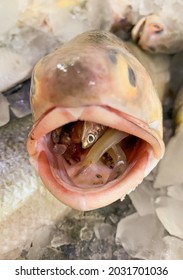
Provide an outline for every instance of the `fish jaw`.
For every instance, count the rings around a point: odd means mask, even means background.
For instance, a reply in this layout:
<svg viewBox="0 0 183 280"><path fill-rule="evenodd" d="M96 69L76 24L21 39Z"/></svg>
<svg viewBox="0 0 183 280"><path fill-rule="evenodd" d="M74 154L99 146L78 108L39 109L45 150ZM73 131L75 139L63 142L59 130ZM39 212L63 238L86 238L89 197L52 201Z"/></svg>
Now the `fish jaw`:
<svg viewBox="0 0 183 280"><path fill-rule="evenodd" d="M135 121L129 116L125 114L121 115L121 112L116 111L114 112L111 108L102 106L86 106L88 107L72 108L56 108L52 110L38 122L34 126L28 137L27 146L31 161L35 167L43 182L49 191L61 202L75 209L86 211L96 209L107 205L119 199L123 199L125 195L131 192L156 165L163 154L163 142L159 142L155 135L150 134L150 130L139 127L139 120ZM68 176L64 174L62 167L58 172L60 165L56 166L55 163L58 159L53 157L50 153L49 145L49 141L46 135L55 128L62 125L79 120L92 121L98 121L98 117L101 124L117 129L122 128L126 133L133 134L143 139L143 143L135 153L136 154L123 175L115 180L110 182L103 186L97 186L93 185L87 186L88 181L93 180L94 173L100 172L104 168L98 165L94 166L94 171L89 169L79 176L87 181L85 186L81 188L68 180ZM106 114L108 115L108 119L105 118ZM54 169L58 171L55 173Z"/></svg>

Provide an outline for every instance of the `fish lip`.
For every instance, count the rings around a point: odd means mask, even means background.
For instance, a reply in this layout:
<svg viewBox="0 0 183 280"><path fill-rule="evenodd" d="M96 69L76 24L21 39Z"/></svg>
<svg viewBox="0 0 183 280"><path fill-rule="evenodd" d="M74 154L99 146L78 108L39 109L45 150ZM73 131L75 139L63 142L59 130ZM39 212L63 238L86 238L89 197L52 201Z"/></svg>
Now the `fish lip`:
<svg viewBox="0 0 183 280"><path fill-rule="evenodd" d="M123 197L132 190L139 184L140 184L146 174L146 169L149 160L149 156L153 154L153 159L157 165L157 163L164 153L164 146L163 142L147 125L124 113L113 109L108 106L99 106L88 106L77 108L54 108L46 114L34 125L32 130L29 135L27 143L27 149L32 161L40 175L41 178L48 190L59 200L70 207L81 210L86 211L102 207L115 201ZM97 122L97 119L100 119L100 123L114 128L119 130L120 126L122 131L132 134L145 140L147 145L145 145L137 162L130 169L127 175L122 180L111 182L107 188L100 188L93 190L74 189L69 189L61 185L55 180L50 167L48 158L45 151L42 150L41 143L43 140L45 135L58 127L70 122L79 120L77 119ZM107 113L108 118L105 117Z"/></svg>
<svg viewBox="0 0 183 280"><path fill-rule="evenodd" d="M94 192L89 192L82 190L82 192L77 191L73 191L62 186L56 181L52 174L48 160L47 155L43 152L40 153L38 159L38 168L41 178L43 182L46 186L49 191L61 202L75 209L84 211L88 211L100 208L112 203L119 199L123 199L126 195L136 188L136 186L140 184L144 178L144 174L145 170L148 160L148 151L143 151L145 152L141 155L141 159L134 164L130 170L129 174L123 179L123 183L120 181L114 184L114 183L109 187L104 190L99 189Z"/></svg>
<svg viewBox="0 0 183 280"><path fill-rule="evenodd" d="M140 19L137 24L133 27L132 32L131 31L133 41L137 43L138 44L140 40L141 34L144 28L146 21L146 17L144 17Z"/></svg>

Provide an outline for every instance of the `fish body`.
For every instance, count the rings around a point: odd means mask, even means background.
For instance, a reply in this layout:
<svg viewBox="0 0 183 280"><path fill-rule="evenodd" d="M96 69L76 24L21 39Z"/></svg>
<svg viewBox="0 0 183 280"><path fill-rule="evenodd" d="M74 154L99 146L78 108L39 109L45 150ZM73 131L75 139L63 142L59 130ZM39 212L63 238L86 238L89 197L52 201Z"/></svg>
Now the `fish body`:
<svg viewBox="0 0 183 280"><path fill-rule="evenodd" d="M160 0L156 1L136 0L109 0L110 8L112 12L112 30L124 36L123 33L130 33L129 36L133 35L132 36L133 40L141 47L147 51L155 53L175 53L183 50L183 33L182 28L183 20L182 15L183 5L182 1L166 1Z"/></svg>
<svg viewBox="0 0 183 280"><path fill-rule="evenodd" d="M171 18L166 15L160 15L152 14L154 15L149 15L140 19L135 26L132 31L132 36L133 40L139 44L143 49L149 51L153 53L166 53L173 54L179 52L183 50L183 32L181 27L183 23L177 19Z"/></svg>
<svg viewBox="0 0 183 280"><path fill-rule="evenodd" d="M95 209L104 206L122 198L137 186L154 167L162 157L164 153L164 144L162 140L162 111L161 104L148 73L120 39L110 33L103 31L89 31L78 36L39 61L33 70L31 93L31 103L34 125L28 137L27 148L32 162L49 191L62 202L76 209L87 210ZM94 144L91 148L83 150L80 143L67 142L66 151L62 149L62 153L55 155L50 135L56 129L62 126L62 131L72 138L72 130L74 125L83 121L98 123L108 128L104 134ZM116 159L126 163L126 168L121 174L116 164ZM108 167L108 158L113 162L112 167ZM113 157L115 150L120 156ZM102 144L105 152L100 154ZM117 147L111 152L112 145ZM96 144L100 140L101 145ZM122 157L125 152L126 158ZM68 160L69 155L72 160Z"/></svg>
<svg viewBox="0 0 183 280"><path fill-rule="evenodd" d="M22 249L29 250L31 242L32 242L37 231L44 226L53 226L56 221L64 216L69 209L52 196L43 185L40 179L35 172L34 168L30 164L27 153L25 143L28 131L31 127L32 123L31 115L21 119L13 118L7 125L0 128L0 133L1 137L0 142L0 213L0 259L20 259ZM41 233L41 240L44 240L44 234L48 231L44 229Z"/></svg>

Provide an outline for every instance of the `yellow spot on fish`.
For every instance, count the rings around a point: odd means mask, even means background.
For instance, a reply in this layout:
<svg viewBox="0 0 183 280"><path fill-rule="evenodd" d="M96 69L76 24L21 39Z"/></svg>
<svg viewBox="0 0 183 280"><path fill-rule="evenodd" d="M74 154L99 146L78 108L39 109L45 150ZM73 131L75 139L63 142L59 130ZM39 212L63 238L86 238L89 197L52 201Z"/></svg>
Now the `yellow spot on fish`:
<svg viewBox="0 0 183 280"><path fill-rule="evenodd" d="M119 83L121 87L121 89L123 93L125 88L125 94L126 98L130 98L137 97L138 93L137 87L136 84L136 76L134 71L131 66L129 66L125 59L121 55L119 56L118 57L118 62L117 71L119 71L115 73L119 73L118 75Z"/></svg>

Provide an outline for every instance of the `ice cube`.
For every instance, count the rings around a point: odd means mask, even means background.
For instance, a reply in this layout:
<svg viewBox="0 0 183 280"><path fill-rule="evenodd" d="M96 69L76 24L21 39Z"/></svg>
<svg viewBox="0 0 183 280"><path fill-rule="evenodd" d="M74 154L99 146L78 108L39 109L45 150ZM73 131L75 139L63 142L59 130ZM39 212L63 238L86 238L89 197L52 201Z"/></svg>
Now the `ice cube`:
<svg viewBox="0 0 183 280"><path fill-rule="evenodd" d="M30 75L32 68L31 66L21 54L19 54L8 48L2 47L0 47L0 91L3 92L7 90L23 80L27 79ZM25 45L24 43L24 47L25 49Z"/></svg>
<svg viewBox="0 0 183 280"><path fill-rule="evenodd" d="M157 247L159 251L157 244L159 243L161 244L164 233L164 229L156 216L152 214L149 214L145 216L141 216L137 213L132 214L123 219L118 223L116 235L116 243L122 245L127 253L132 257L135 258L148 259L152 259L156 257L157 253Z"/></svg>
<svg viewBox="0 0 183 280"><path fill-rule="evenodd" d="M156 212L159 219L164 226L167 231L171 234L177 237L182 238L183 238L183 225L182 220L183 206L183 202L175 199L164 196L157 198L156 203Z"/></svg>
<svg viewBox="0 0 183 280"><path fill-rule="evenodd" d="M10 119L9 106L9 104L6 97L2 94L0 92L0 126L2 126L8 123Z"/></svg>
<svg viewBox="0 0 183 280"><path fill-rule="evenodd" d="M93 235L93 231L89 229L87 225L85 223L85 226L81 228L80 233L80 239L83 240L88 241L92 239Z"/></svg>
<svg viewBox="0 0 183 280"><path fill-rule="evenodd" d="M139 6L139 11L141 15L148 15L148 14L153 12L155 7L154 8L154 4L155 6L154 1L140 1Z"/></svg>
<svg viewBox="0 0 183 280"><path fill-rule="evenodd" d="M30 259L40 259L47 245L51 243L50 242L51 240L55 229L54 226L50 225L44 225L39 228L34 232L33 237L31 244L31 246L27 255L27 258Z"/></svg>
<svg viewBox="0 0 183 280"><path fill-rule="evenodd" d="M170 260L174 260L183 259L183 242L182 240L172 236L168 235L164 237L157 243L157 244L154 256L154 259Z"/></svg>
<svg viewBox="0 0 183 280"><path fill-rule="evenodd" d="M183 241L175 237L171 236L167 236L163 238L164 245L164 249L162 251L162 258L168 260L182 260L183 258Z"/></svg>
<svg viewBox="0 0 183 280"><path fill-rule="evenodd" d="M114 231L113 227L110 224L106 223L96 223L94 227L95 237L96 235L97 239L106 239L110 240L113 237Z"/></svg>
<svg viewBox="0 0 183 280"><path fill-rule="evenodd" d="M132 202L140 216L143 216L154 212L154 200L157 195L155 189L151 186L151 182L144 180L136 189L129 194L130 198L132 201Z"/></svg>
<svg viewBox="0 0 183 280"><path fill-rule="evenodd" d="M154 185L155 188L160 188L166 186L175 185L183 182L182 161L183 163L183 144L182 146L183 138L183 130L180 130L175 136L171 138L167 146L166 151L164 157L159 164L158 171Z"/></svg>
<svg viewBox="0 0 183 280"><path fill-rule="evenodd" d="M20 88L11 94L7 96L8 101L10 105L10 108L16 117L21 118L27 115L31 114L30 103L30 98L29 94L30 90L30 80L25 82L20 86Z"/></svg>
<svg viewBox="0 0 183 280"><path fill-rule="evenodd" d="M168 194L169 196L178 200L179 200L183 201L183 182L182 184L174 185L167 188L168 192Z"/></svg>
<svg viewBox="0 0 183 280"><path fill-rule="evenodd" d="M56 48L60 44L57 39L53 36L53 34L48 33L44 33L44 32L35 28L27 26L25 26L21 28L21 30L17 29L14 36L12 36L10 41L9 43L13 49L23 57L26 62L30 64L31 70L35 64L41 58ZM26 44L26 49L25 47Z"/></svg>
<svg viewBox="0 0 183 280"><path fill-rule="evenodd" d="M54 235L51 241L51 247L56 248L61 246L70 244L71 242L70 237L63 232L58 232L55 234Z"/></svg>
<svg viewBox="0 0 183 280"><path fill-rule="evenodd" d="M8 31L11 27L15 25L18 19L19 13L19 0L13 0L15 1L7 0L1 0L0 3L0 16L1 20L0 29L0 35Z"/></svg>
<svg viewBox="0 0 183 280"><path fill-rule="evenodd" d="M86 31L87 26L87 22L81 19L76 17L69 12L68 10L60 9L56 9L52 11L49 16L50 25L53 31L53 34L58 37L59 37L62 42L66 42L68 41L77 35L85 31Z"/></svg>
<svg viewBox="0 0 183 280"><path fill-rule="evenodd" d="M86 4L87 8L87 18L89 26L93 29L97 29L110 30L112 23L112 11L110 8L109 2L107 1L89 0L88 0Z"/></svg>

